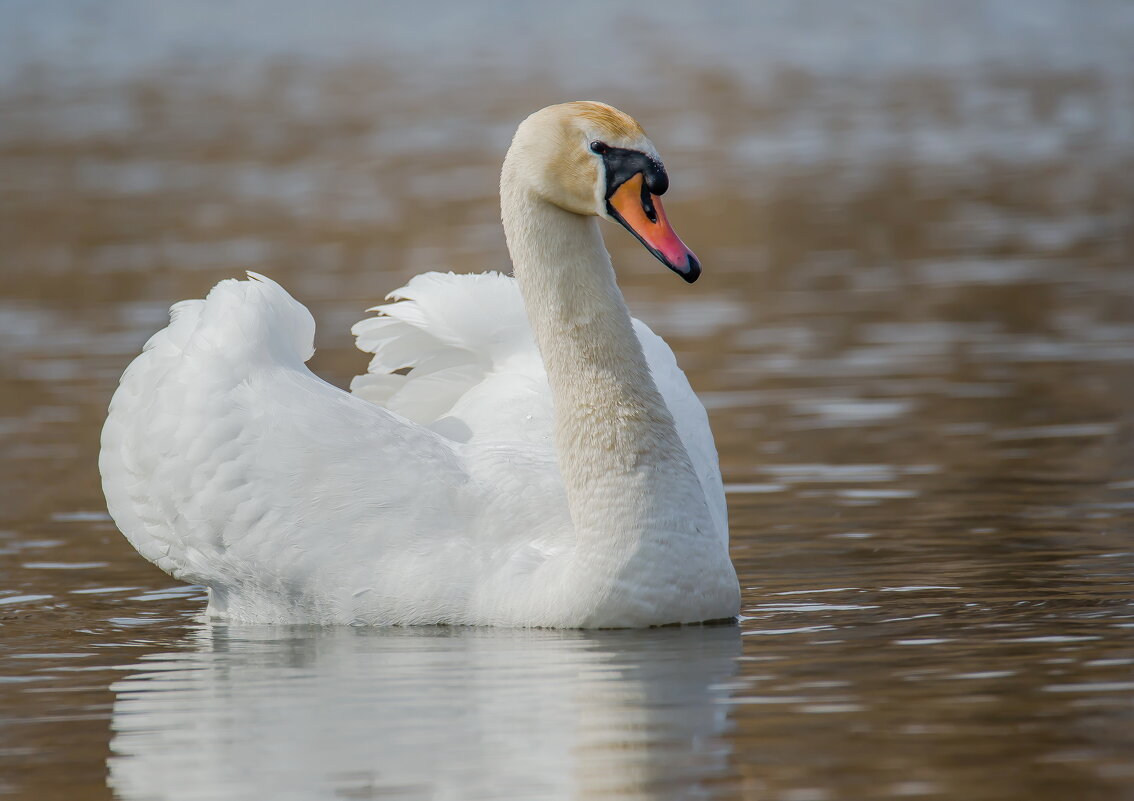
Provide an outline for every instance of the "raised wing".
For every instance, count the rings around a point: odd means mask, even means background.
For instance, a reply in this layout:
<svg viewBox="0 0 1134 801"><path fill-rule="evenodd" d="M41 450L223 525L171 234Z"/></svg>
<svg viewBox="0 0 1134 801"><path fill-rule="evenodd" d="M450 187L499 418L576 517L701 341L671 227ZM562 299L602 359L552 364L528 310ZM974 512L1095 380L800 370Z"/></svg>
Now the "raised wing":
<svg viewBox="0 0 1134 801"><path fill-rule="evenodd" d="M473 443L523 442L552 453L553 405L543 363L533 337L515 279L496 273L470 275L433 272L419 275L387 297L395 302L372 308L378 315L361 321L352 328L358 348L373 355L367 374L356 377L351 384L352 393L399 413L455 441ZM660 392L676 421L677 428L696 469L719 532L727 542L727 513L717 454L707 415L667 344L636 318L633 324Z"/></svg>

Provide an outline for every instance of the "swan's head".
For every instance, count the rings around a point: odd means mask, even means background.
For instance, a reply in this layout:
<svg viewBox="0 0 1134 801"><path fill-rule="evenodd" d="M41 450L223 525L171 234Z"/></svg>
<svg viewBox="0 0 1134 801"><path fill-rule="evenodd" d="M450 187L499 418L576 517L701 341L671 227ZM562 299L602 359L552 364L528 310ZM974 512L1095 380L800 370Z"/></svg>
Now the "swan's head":
<svg viewBox="0 0 1134 801"><path fill-rule="evenodd" d="M518 128L505 163L505 177L521 182L543 199L578 215L602 217L618 223L631 232L655 257L691 284L701 273L700 263L669 225L659 197L668 189L668 176L656 150L639 124L630 116L604 103L580 101L547 107L529 116Z"/></svg>

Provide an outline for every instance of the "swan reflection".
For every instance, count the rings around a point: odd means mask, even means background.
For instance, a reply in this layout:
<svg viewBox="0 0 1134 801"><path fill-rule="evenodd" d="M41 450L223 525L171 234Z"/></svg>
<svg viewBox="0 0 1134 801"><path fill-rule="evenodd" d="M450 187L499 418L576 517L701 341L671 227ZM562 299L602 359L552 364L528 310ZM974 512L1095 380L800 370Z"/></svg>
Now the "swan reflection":
<svg viewBox="0 0 1134 801"><path fill-rule="evenodd" d="M229 627L212 625L197 631L195 651L152 655L140 671L115 684L109 783L121 799L511 798L640 797L711 797L711 787L731 775L728 744L721 735L727 724L727 701L741 648L739 627L731 626L597 632L449 628L393 629L290 627Z"/></svg>

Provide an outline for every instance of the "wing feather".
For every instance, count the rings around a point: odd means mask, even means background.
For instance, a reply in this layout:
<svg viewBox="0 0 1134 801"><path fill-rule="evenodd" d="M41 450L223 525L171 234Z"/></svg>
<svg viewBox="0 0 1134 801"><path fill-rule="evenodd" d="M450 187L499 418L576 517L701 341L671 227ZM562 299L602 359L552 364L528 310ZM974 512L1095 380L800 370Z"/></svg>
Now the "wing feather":
<svg viewBox="0 0 1134 801"><path fill-rule="evenodd" d="M422 274L388 296L396 302L372 308L378 316L365 319L352 328L359 349L374 354L366 374L352 380L351 392L401 413L450 438L464 442L521 441L535 447L551 448L552 402L543 363L529 325L517 284L512 278L496 273L465 275L435 272ZM678 431L696 469L718 529L727 542L727 510L716 450L706 412L666 343L637 318L633 325L660 391L676 421ZM391 374L407 367L413 368L403 374Z"/></svg>

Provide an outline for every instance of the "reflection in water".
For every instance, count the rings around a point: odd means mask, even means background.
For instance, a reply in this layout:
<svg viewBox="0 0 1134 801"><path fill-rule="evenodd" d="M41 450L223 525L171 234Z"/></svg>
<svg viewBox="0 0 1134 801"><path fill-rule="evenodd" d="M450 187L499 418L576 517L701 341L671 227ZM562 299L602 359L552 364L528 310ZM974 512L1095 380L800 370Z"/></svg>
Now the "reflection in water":
<svg viewBox="0 0 1134 801"><path fill-rule="evenodd" d="M122 799L297 799L379 797L438 799L699 797L704 782L728 779L730 747L721 737L727 722L727 703L741 645L737 626L675 628L633 632L503 631L465 628L359 629L204 626L196 635L198 651L157 654L144 670L112 685L115 695L109 783Z"/></svg>

